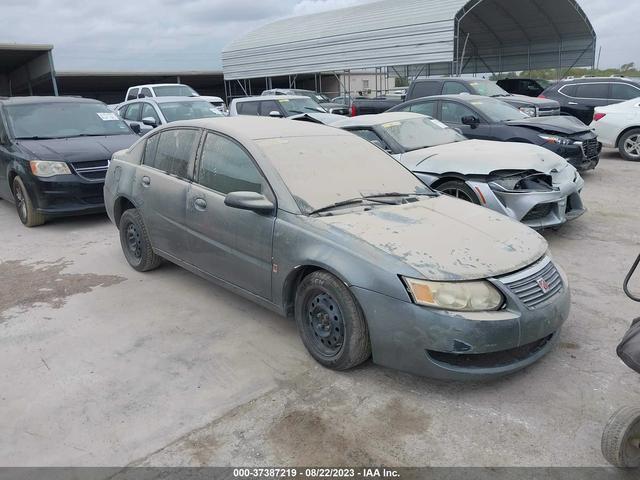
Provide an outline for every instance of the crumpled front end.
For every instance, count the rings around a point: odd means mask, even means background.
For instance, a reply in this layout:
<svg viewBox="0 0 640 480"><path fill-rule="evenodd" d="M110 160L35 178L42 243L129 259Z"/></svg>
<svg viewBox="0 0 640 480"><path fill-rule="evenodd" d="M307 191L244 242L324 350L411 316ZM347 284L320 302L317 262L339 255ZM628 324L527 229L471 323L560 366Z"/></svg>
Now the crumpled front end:
<svg viewBox="0 0 640 480"><path fill-rule="evenodd" d="M468 181L469 186L479 194L481 201L487 207L511 217L535 229L555 228L584 214L586 210L581 198L581 192L584 186L584 181L575 168L568 166L564 169L546 174L535 172L497 172L485 181Z"/></svg>

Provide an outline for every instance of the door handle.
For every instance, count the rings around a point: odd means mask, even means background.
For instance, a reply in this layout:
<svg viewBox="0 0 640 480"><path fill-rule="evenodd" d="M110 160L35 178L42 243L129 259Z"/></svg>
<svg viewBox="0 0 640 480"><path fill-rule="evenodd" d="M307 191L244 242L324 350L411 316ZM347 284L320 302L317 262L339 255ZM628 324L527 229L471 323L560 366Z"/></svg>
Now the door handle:
<svg viewBox="0 0 640 480"><path fill-rule="evenodd" d="M580 105L576 102L568 102L569 105L574 105L574 106L576 105Z"/></svg>
<svg viewBox="0 0 640 480"><path fill-rule="evenodd" d="M207 205L206 201L202 198L196 198L194 202L194 203L196 210L202 211L206 210L207 206Z"/></svg>
<svg viewBox="0 0 640 480"><path fill-rule="evenodd" d="M143 176L141 180L142 185L145 187L149 187L151 183L151 181L149 177L147 176Z"/></svg>

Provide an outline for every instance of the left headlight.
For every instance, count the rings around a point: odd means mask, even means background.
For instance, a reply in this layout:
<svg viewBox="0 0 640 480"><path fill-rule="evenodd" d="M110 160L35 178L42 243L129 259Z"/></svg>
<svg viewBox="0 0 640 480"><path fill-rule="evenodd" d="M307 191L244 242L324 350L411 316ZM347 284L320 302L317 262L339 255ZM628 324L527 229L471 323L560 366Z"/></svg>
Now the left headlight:
<svg viewBox="0 0 640 480"><path fill-rule="evenodd" d="M472 312L493 311L500 309L504 302L502 295L492 284L486 281L458 282L438 282L402 277L414 302L419 305L443 310Z"/></svg>
<svg viewBox="0 0 640 480"><path fill-rule="evenodd" d="M530 116L531 117L536 117L537 115L537 111L535 107L520 107L519 110L523 113Z"/></svg>
<svg viewBox="0 0 640 480"><path fill-rule="evenodd" d="M29 162L31 170L34 176L41 177L49 177L59 175L63 175L72 174L68 166L65 162L33 160Z"/></svg>
<svg viewBox="0 0 640 480"><path fill-rule="evenodd" d="M568 145L574 142L564 137L553 135L548 135L542 134L537 136L548 143L555 144L564 145Z"/></svg>

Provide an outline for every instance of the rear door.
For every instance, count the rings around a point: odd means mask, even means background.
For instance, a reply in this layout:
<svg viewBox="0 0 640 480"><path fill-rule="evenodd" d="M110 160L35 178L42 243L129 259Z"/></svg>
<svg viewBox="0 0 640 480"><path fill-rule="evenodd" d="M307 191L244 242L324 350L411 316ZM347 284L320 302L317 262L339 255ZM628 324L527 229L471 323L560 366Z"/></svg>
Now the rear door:
<svg viewBox="0 0 640 480"><path fill-rule="evenodd" d="M177 128L162 131L148 138L142 164L137 171L135 188L141 201L140 208L154 248L183 260L187 249L187 236L185 230L185 207L197 151L202 131L192 128Z"/></svg>
<svg viewBox="0 0 640 480"><path fill-rule="evenodd" d="M186 201L187 224L189 229L188 262L211 275L265 299L271 300L272 246L275 214L266 215L225 206L224 200L228 193L240 191L250 191L263 194L275 202L275 198L266 180L250 154L235 140L217 133L207 132L197 163L194 183L190 187Z"/></svg>

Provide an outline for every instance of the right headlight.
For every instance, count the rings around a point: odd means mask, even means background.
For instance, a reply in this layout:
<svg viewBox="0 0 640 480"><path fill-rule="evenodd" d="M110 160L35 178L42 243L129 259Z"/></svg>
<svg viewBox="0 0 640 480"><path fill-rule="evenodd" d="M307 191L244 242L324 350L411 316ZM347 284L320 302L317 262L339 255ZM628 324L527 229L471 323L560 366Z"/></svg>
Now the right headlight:
<svg viewBox="0 0 640 480"><path fill-rule="evenodd" d="M72 174L68 166L65 162L51 161L31 160L29 163L32 174L38 177L50 177L58 175L65 175Z"/></svg>
<svg viewBox="0 0 640 480"><path fill-rule="evenodd" d="M535 107L520 107L519 110L523 113L531 117L536 117L537 115L537 111Z"/></svg>
<svg viewBox="0 0 640 480"><path fill-rule="evenodd" d="M415 304L443 310L472 312L493 311L500 309L504 302L503 296L492 284L486 281L456 282L438 282L402 277Z"/></svg>

